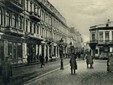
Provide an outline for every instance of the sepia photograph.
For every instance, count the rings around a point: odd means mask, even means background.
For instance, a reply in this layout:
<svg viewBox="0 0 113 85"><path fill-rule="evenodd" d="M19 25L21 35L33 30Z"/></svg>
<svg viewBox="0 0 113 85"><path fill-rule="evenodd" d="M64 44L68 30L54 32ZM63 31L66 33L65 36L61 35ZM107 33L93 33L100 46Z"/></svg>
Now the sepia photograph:
<svg viewBox="0 0 113 85"><path fill-rule="evenodd" d="M0 85L113 85L113 0L0 0Z"/></svg>

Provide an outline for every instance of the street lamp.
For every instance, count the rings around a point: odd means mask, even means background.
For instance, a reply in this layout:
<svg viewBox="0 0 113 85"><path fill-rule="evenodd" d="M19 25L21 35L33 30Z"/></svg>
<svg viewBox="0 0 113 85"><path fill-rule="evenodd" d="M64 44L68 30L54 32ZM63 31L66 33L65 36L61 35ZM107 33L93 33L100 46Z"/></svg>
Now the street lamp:
<svg viewBox="0 0 113 85"><path fill-rule="evenodd" d="M64 46L64 42L62 38L61 39L59 42L59 52L61 61L61 65L60 69L63 70L64 69L63 62L63 52L64 48L63 50Z"/></svg>

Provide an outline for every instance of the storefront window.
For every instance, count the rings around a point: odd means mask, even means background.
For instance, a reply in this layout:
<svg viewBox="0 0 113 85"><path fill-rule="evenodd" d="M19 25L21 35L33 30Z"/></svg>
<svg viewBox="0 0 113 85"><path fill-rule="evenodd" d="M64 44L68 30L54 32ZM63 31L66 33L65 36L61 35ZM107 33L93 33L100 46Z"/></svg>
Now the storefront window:
<svg viewBox="0 0 113 85"><path fill-rule="evenodd" d="M18 59L22 59L22 44L21 43L17 43L17 53Z"/></svg>
<svg viewBox="0 0 113 85"><path fill-rule="evenodd" d="M22 61L22 43L18 43L8 42L8 55L10 58L10 60L11 58L13 63L19 63L17 62L21 59Z"/></svg>

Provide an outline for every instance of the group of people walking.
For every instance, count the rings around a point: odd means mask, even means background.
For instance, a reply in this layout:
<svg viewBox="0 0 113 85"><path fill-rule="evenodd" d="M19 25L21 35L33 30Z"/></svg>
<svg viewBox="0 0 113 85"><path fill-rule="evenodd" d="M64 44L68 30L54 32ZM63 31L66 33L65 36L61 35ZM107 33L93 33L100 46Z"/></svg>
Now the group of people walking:
<svg viewBox="0 0 113 85"><path fill-rule="evenodd" d="M76 60L78 56L78 52L75 51L75 47L71 44L73 43L70 43L70 64L71 70L71 74L76 74L77 67L77 63ZM86 56L86 60L87 68L93 68L93 58L90 54L90 52L87 52L85 56ZM89 67L89 65L90 65L90 66Z"/></svg>

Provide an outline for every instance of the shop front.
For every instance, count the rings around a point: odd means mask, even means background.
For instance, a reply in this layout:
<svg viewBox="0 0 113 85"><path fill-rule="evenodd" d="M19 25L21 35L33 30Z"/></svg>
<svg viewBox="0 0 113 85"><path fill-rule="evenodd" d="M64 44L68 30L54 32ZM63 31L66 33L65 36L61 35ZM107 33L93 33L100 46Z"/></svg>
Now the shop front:
<svg viewBox="0 0 113 85"><path fill-rule="evenodd" d="M16 64L23 63L23 51L22 53L23 48L23 44L24 40L20 37L10 35L4 34L2 35L0 35L0 55L1 55L0 59L2 62L2 60L6 58L4 57L9 57L9 59L10 59L12 64Z"/></svg>
<svg viewBox="0 0 113 85"><path fill-rule="evenodd" d="M40 39L35 38L31 37L29 37L25 39L27 40L25 41L26 43L27 48L26 46L27 50L26 49L27 53L26 51L27 54L27 62L28 64L38 62L40 53L40 45L42 40Z"/></svg>

